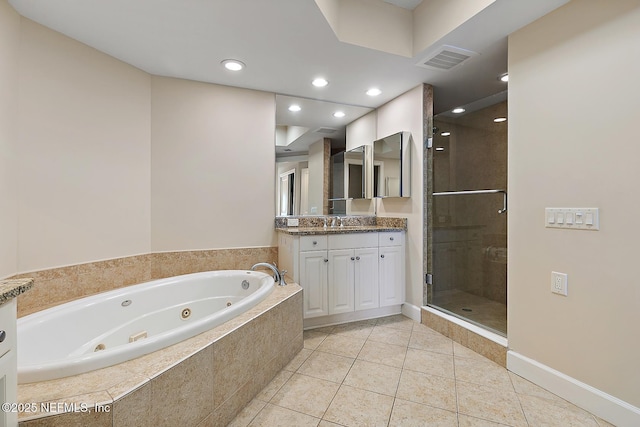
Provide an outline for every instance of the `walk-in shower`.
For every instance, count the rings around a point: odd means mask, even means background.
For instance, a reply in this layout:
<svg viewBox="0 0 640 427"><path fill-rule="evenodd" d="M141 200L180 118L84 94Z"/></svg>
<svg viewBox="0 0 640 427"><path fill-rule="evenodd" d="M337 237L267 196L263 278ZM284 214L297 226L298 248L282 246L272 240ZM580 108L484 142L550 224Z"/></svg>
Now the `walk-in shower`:
<svg viewBox="0 0 640 427"><path fill-rule="evenodd" d="M463 113L446 112L433 117L433 141L427 171L432 180L427 192L429 252L426 300L427 305L463 319L502 335L506 335L506 289L508 196L507 191L507 91L468 105Z"/></svg>

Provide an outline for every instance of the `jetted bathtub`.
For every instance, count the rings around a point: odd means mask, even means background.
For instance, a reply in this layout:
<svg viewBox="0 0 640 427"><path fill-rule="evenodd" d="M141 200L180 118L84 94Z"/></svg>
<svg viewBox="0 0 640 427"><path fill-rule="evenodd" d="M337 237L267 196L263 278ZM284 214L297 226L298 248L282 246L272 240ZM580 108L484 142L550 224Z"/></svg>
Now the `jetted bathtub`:
<svg viewBox="0 0 640 427"><path fill-rule="evenodd" d="M239 270L226 270L190 274L152 281L87 297L32 314L18 319L18 382L22 384L59 378L91 371L123 362L155 351L199 334L215 327L256 305L270 294L274 287L274 278L262 272Z"/></svg>

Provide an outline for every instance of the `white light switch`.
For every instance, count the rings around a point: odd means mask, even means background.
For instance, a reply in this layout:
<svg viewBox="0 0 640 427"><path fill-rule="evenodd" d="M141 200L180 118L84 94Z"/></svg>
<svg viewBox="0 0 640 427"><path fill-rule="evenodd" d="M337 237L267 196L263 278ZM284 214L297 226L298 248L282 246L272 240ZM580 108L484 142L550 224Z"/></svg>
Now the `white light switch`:
<svg viewBox="0 0 640 427"><path fill-rule="evenodd" d="M547 223L550 224L554 224L555 222L555 213L553 212L547 212Z"/></svg>
<svg viewBox="0 0 640 427"><path fill-rule="evenodd" d="M599 208L545 208L545 227L550 228L557 228L581 230L599 230Z"/></svg>
<svg viewBox="0 0 640 427"><path fill-rule="evenodd" d="M574 214L571 212L567 212L565 215L565 221L567 225L569 225L573 224L573 220Z"/></svg>
<svg viewBox="0 0 640 427"><path fill-rule="evenodd" d="M587 225L593 225L593 214L588 212L587 214L586 212L585 223Z"/></svg>

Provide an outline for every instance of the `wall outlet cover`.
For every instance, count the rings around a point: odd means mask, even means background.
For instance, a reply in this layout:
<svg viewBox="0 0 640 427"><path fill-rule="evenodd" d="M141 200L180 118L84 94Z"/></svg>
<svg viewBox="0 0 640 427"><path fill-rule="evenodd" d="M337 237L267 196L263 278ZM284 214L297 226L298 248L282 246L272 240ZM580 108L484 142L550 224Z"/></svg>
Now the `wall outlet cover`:
<svg viewBox="0 0 640 427"><path fill-rule="evenodd" d="M299 224L299 219L297 218L288 218L287 221L287 226L290 227L297 227Z"/></svg>
<svg viewBox="0 0 640 427"><path fill-rule="evenodd" d="M566 296L568 295L568 289L567 285L568 281L568 274L552 271L551 278L551 292L561 295Z"/></svg>

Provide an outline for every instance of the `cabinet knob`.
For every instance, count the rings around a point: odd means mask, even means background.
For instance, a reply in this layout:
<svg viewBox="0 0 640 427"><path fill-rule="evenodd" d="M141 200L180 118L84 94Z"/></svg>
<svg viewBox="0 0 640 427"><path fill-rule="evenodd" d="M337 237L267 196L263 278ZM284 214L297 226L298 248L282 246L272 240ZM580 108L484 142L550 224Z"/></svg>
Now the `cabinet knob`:
<svg viewBox="0 0 640 427"><path fill-rule="evenodd" d="M328 259L324 259L324 262L327 263L328 261Z"/></svg>
<svg viewBox="0 0 640 427"><path fill-rule="evenodd" d="M318 242L317 241L313 241L312 243L313 245L317 245Z"/></svg>
<svg viewBox="0 0 640 427"><path fill-rule="evenodd" d="M381 258L384 258L385 257L384 254L381 254Z"/></svg>
<svg viewBox="0 0 640 427"><path fill-rule="evenodd" d="M353 257L350 258L352 261L356 259Z"/></svg>
<svg viewBox="0 0 640 427"><path fill-rule="evenodd" d="M2 343L6 338L6 332L3 330L1 330L0 333L0 343Z"/></svg>
<svg viewBox="0 0 640 427"><path fill-rule="evenodd" d="M390 237L390 241L394 241L394 237Z"/></svg>
<svg viewBox="0 0 640 427"><path fill-rule="evenodd" d="M360 260L360 257L358 256L357 255L356 260Z"/></svg>

